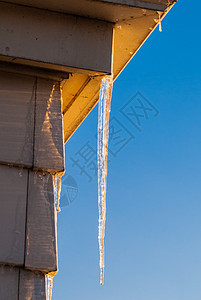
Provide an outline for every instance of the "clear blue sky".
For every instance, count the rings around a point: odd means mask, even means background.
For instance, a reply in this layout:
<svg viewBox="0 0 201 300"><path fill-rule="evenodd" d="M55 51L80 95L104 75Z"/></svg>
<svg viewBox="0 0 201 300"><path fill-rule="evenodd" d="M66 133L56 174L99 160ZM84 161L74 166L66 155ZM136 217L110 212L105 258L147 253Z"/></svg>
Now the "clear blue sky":
<svg viewBox="0 0 201 300"><path fill-rule="evenodd" d="M78 195L72 203L64 207L58 217L58 236L59 272L54 281L53 300L120 300L124 299L129 300L200 300L201 296L201 61L200 20L201 2L197 0L192 2L185 0L179 0L163 22L163 32L155 31L115 82L113 93L111 118L115 117L136 138L130 140L127 144L115 157L110 153L109 157L107 195L107 217L105 247L105 286L99 286L99 260L97 236L98 220L97 193L97 179L95 176L89 184L86 174L80 175L79 167L73 166L71 158L77 158L76 154L88 140L91 147L96 148L97 106L66 145L66 172L74 178L78 186ZM160 113L155 116L151 111L148 120L141 119L141 133L119 110L139 91ZM124 131L124 138L128 138L127 131Z"/></svg>

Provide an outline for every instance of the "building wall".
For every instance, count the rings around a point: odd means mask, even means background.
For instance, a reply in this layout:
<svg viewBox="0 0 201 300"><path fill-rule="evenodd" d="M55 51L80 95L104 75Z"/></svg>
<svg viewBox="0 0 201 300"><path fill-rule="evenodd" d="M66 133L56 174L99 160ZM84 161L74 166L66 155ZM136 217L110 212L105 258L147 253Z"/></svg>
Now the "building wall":
<svg viewBox="0 0 201 300"><path fill-rule="evenodd" d="M46 299L45 275L57 271L56 215L54 196L53 175L64 171L64 158L63 125L61 109L60 81L56 80L45 79L32 74L28 75L18 74L17 67L15 72L0 71L0 203L1 207L0 214L0 299Z"/></svg>

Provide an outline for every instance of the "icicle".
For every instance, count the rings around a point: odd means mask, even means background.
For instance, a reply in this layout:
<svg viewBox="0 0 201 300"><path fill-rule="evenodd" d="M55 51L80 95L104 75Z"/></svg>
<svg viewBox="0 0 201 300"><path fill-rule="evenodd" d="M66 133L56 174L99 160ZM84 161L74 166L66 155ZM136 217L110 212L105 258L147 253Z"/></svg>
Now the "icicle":
<svg viewBox="0 0 201 300"><path fill-rule="evenodd" d="M56 199L55 204L57 212L60 212L61 211L60 206L60 202L61 186L61 179L64 174L64 172L59 172L61 173L58 173L53 176L54 190L54 198Z"/></svg>
<svg viewBox="0 0 201 300"><path fill-rule="evenodd" d="M47 300L51 300L52 298L53 282L53 277L58 273L56 272L51 272L47 274L46 277L46 286L47 286L46 290L46 294Z"/></svg>
<svg viewBox="0 0 201 300"><path fill-rule="evenodd" d="M60 206L60 202L61 184L61 179L64 174L64 172L60 172L53 175L52 174L53 178L54 196L56 209L57 213L61 211ZM47 296L46 294L48 300L51 300L52 296L53 284L53 279L56 274L57 274L57 270L56 272L51 272L46 275L47 292ZM57 219L57 214L56 217ZM56 223L57 225L57 220Z"/></svg>
<svg viewBox="0 0 201 300"><path fill-rule="evenodd" d="M162 32L162 27L161 18L161 14L159 13L158 12L159 16L159 31Z"/></svg>
<svg viewBox="0 0 201 300"><path fill-rule="evenodd" d="M50 300L51 300L52 296L53 284L53 277L52 276L48 274L47 277L47 286L48 284L47 289L47 299Z"/></svg>
<svg viewBox="0 0 201 300"><path fill-rule="evenodd" d="M100 267L100 284L103 285L104 281L104 240L105 232L106 210L106 189L107 167L108 141L109 129L109 119L111 99L113 83L113 79L112 76L106 76L102 81L102 85L100 91L99 103L98 110L98 134L97 153L98 175L98 198L99 220L99 231L98 235L99 247L100 263L99 261Z"/></svg>

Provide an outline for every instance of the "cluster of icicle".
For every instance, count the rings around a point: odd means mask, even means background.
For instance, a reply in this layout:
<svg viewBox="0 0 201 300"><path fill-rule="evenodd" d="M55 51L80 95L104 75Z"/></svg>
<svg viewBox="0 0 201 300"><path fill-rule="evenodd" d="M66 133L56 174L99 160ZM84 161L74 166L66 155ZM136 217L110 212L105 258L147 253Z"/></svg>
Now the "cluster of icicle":
<svg viewBox="0 0 201 300"><path fill-rule="evenodd" d="M58 214L61 210L60 207L60 203L61 185L61 181L63 174L64 176L64 171L60 172L55 173L57 174L52 174L53 178L54 195L54 199L56 211ZM52 298L53 283L53 279L57 272L57 271L55 272L51 272L46 275L46 285L47 287L46 292L46 296L48 300L51 300ZM49 102L47 111L46 116L46 120L49 120L49 114L50 104L52 100L53 95L55 88L55 84L54 84L49 98ZM62 93L62 88L60 85L61 98L61 102L63 102ZM57 215L55 216L56 220L55 221L57 225Z"/></svg>
<svg viewBox="0 0 201 300"><path fill-rule="evenodd" d="M106 76L102 81L102 85L100 91L99 103L98 110L98 132L97 153L98 175L98 200L99 218L98 237L99 247L100 263L99 261L100 267L100 284L103 285L104 281L104 242L105 232L106 210L106 189L107 167L108 141L109 135L109 120L111 101L112 90L113 84L113 80L112 76Z"/></svg>

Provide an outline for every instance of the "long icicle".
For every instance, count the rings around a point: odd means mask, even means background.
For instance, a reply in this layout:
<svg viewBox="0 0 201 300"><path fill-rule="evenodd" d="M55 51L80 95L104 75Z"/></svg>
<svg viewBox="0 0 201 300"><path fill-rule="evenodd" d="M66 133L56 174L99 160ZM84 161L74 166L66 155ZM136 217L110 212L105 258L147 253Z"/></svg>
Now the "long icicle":
<svg viewBox="0 0 201 300"><path fill-rule="evenodd" d="M102 85L100 91L99 103L98 110L98 132L97 153L98 175L98 200L99 218L98 237L99 247L100 263L99 261L100 267L100 284L103 285L104 281L104 242L105 232L106 210L106 189L107 167L108 141L109 135L109 120L111 101L113 82L112 76L106 76L102 81Z"/></svg>

